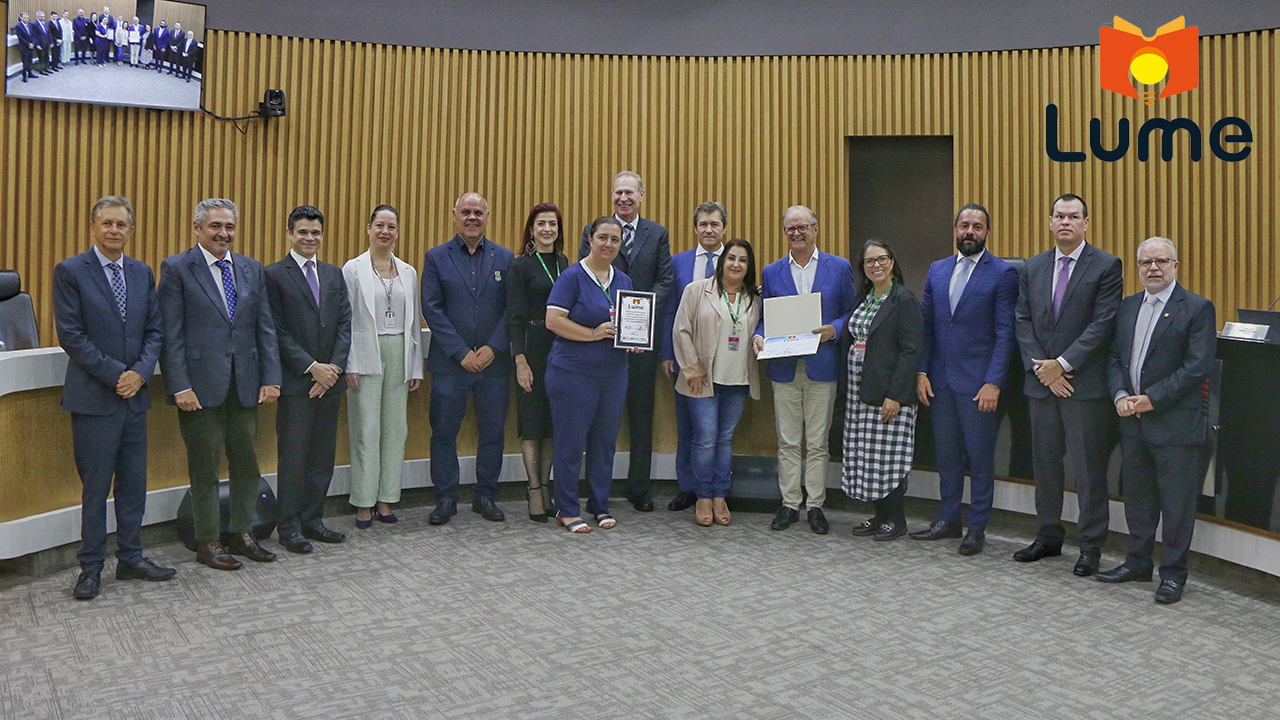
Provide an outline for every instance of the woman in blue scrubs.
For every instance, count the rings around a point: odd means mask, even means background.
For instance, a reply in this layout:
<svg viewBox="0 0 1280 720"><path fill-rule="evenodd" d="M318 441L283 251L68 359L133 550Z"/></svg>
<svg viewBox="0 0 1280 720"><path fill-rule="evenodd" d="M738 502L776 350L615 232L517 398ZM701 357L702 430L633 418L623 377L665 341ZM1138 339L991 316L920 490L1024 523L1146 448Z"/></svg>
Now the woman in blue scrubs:
<svg viewBox="0 0 1280 720"><path fill-rule="evenodd" d="M603 530L616 526L616 520L608 513L608 493L611 486L616 441L623 412L628 381L628 363L625 350L614 348L617 291L633 289L629 277L611 265L622 244L622 227L613 216L605 216L592 223L589 230L590 255L561 273L547 299L546 328L556 335L548 358L545 385L550 404L555 445L553 465L555 481L553 485L558 524L577 534L592 531L581 516L579 504L579 479L584 449L586 453L586 475L590 488L587 510Z"/></svg>

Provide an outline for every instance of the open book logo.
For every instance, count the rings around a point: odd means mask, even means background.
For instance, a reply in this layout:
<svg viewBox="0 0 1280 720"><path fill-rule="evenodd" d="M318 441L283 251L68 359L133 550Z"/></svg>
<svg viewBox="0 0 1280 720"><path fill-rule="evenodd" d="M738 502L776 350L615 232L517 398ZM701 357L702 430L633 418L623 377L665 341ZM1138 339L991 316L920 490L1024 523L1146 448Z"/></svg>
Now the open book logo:
<svg viewBox="0 0 1280 720"><path fill-rule="evenodd" d="M1158 97L1163 99L1198 87L1198 26L1185 27L1185 17L1180 17L1158 28L1154 36L1148 37L1135 25L1115 15L1113 27L1100 27L1100 85L1103 89L1145 101L1149 105L1153 104L1158 84L1168 79ZM1134 82L1150 88L1139 95Z"/></svg>

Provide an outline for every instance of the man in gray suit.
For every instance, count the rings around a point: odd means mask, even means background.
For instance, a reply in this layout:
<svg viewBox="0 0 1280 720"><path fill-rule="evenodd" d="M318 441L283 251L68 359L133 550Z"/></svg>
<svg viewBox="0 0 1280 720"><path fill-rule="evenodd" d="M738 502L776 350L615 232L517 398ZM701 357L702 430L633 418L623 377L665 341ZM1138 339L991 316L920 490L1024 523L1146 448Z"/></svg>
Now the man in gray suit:
<svg viewBox="0 0 1280 720"><path fill-rule="evenodd" d="M1020 274L1015 328L1026 375L1023 389L1029 401L1033 441L1033 459L1039 532L1033 544L1013 554L1016 561L1029 562L1060 554L1065 534L1061 521L1065 478L1064 455L1070 452L1079 510L1078 524L1080 555L1073 571L1079 577L1095 574L1109 525L1108 490L1106 472L1108 463L1107 420L1112 409L1107 377L1107 361L1123 286L1122 261L1084 241L1089 222L1087 205L1082 198L1070 193L1059 196L1051 206L1050 229L1057 247L1027 260Z"/></svg>
<svg viewBox="0 0 1280 720"><path fill-rule="evenodd" d="M1212 372L1216 349L1216 315L1212 302L1183 288L1175 281L1179 264L1172 240L1154 236L1141 243L1137 252L1138 274L1146 290L1124 298L1117 313L1115 340L1109 363L1109 383L1116 410L1121 418L1123 495L1130 534L1129 553L1123 565L1096 574L1098 581L1113 583L1151 580L1155 532L1163 517L1164 561L1160 568L1161 583L1155 593L1156 603L1169 604L1180 601L1187 576L1187 558L1195 521L1196 504L1203 473L1201 455L1207 427L1207 405L1200 388Z"/></svg>
<svg viewBox="0 0 1280 720"><path fill-rule="evenodd" d="M178 405L180 430L187 450L198 561L215 569L234 570L243 565L230 556L237 553L259 562L271 562L276 556L259 545L251 530L260 476L254 444L257 427L257 405L276 401L282 381L276 334L262 266L254 260L231 252L239 219L238 208L229 200L214 197L198 203L192 224L198 246L163 261L158 292L164 330L163 371L169 393L168 403ZM224 446L230 467L230 538L225 548L219 540L219 469Z"/></svg>
<svg viewBox="0 0 1280 720"><path fill-rule="evenodd" d="M69 356L61 406L71 413L74 456L82 484L82 550L77 554L82 570L72 595L84 601L98 596L106 546L106 501L114 486L117 551L116 579L162 581L174 577L174 569L161 567L142 555L140 531L147 492L147 412L151 406L148 389L162 345L161 319L151 267L123 254L134 230L135 214L128 200L117 195L100 198L91 211L90 225L95 245L86 252L58 263L54 272L54 310L59 343Z"/></svg>

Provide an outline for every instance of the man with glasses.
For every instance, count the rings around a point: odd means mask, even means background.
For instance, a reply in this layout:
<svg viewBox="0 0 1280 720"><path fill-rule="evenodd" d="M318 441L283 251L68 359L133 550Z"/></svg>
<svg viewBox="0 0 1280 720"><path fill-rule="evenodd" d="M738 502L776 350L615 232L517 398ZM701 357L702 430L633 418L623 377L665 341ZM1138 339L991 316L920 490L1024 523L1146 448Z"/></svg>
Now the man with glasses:
<svg viewBox="0 0 1280 720"><path fill-rule="evenodd" d="M820 293L823 325L811 331L822 336L816 355L771 359L768 372L773 387L778 443L779 483L783 500L770 528L783 531L799 520L799 506L804 499L800 469L804 468L803 490L807 495L807 518L812 532L825 535L830 529L823 512L828 458L828 436L837 389L838 372L843 370L834 341L854 307L855 296L851 263L842 257L817 251L818 221L815 212L799 204L785 210L782 225L790 247L789 254L762 269L762 298ZM764 326L763 317L752 338L758 353L764 346Z"/></svg>
<svg viewBox="0 0 1280 720"><path fill-rule="evenodd" d="M1080 554L1072 572L1081 577L1096 574L1109 523L1107 471L1109 452L1107 433L1111 399L1107 376L1107 357L1115 329L1115 314L1123 291L1122 260L1087 243L1084 236L1089 225L1088 208L1081 197L1068 193L1058 197L1051 206L1050 228L1056 247L1027 260L1021 271L1016 315L1016 332L1025 372L1024 393L1028 397L1033 439L1033 461L1039 531L1034 542L1014 554L1015 561L1028 562L1060 555L1065 533L1061 520L1065 480L1064 455L1070 452L1079 513L1078 526Z"/></svg>
<svg viewBox="0 0 1280 720"><path fill-rule="evenodd" d="M1156 527L1163 521L1164 560L1159 572L1161 580L1154 601L1167 605L1180 601L1187 576L1187 557L1192 536L1202 471L1201 452L1206 433L1207 409L1200 387L1212 372L1216 348L1216 314L1212 302L1183 288L1175 281L1179 265L1175 244L1167 238L1151 237L1139 245L1137 253L1140 280L1146 290L1122 299L1116 317L1115 341L1109 363L1109 387L1121 423L1125 513L1130 531L1129 551L1123 565L1096 574L1096 580L1109 583L1151 580Z"/></svg>

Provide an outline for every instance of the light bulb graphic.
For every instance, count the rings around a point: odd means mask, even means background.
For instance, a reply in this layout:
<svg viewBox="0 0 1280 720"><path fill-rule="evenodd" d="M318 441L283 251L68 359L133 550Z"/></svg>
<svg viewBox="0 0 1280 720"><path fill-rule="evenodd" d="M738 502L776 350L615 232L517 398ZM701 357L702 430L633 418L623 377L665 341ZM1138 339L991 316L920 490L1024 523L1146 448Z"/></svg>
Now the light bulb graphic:
<svg viewBox="0 0 1280 720"><path fill-rule="evenodd" d="M1130 64L1129 69L1134 79L1145 85L1155 85L1167 76L1169 69L1168 63L1163 53L1152 47L1147 47L1136 52ZM1142 93L1145 104L1152 105L1154 101L1155 91L1147 92Z"/></svg>

